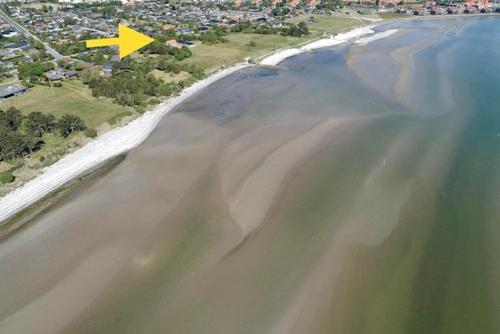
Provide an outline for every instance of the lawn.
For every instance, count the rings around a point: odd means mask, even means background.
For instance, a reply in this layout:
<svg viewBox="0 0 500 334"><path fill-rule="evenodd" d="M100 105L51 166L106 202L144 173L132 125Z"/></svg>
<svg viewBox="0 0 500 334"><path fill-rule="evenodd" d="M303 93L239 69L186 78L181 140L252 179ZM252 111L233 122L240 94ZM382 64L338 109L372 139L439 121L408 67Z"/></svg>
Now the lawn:
<svg viewBox="0 0 500 334"><path fill-rule="evenodd" d="M165 72L157 69L156 69L151 72L151 73L155 78L160 79L168 83L173 82L178 82L187 79L188 79L192 76L187 72L181 71L180 73L171 75L171 74Z"/></svg>
<svg viewBox="0 0 500 334"><path fill-rule="evenodd" d="M289 22L297 24L302 21L307 21L312 16L314 17L315 21L307 26L308 27L312 35L321 35L324 33L337 33L349 28L350 28L364 24L363 20L348 18L325 15L306 15L306 16L297 17L289 20Z"/></svg>
<svg viewBox="0 0 500 334"><path fill-rule="evenodd" d="M127 111L131 112L134 110L112 103L111 99L105 98L94 98L91 94L90 90L78 80L72 80L63 83L63 87L36 86L30 89L27 93L8 99L0 104L0 108L4 110L12 106L15 107L25 114L35 111L52 114L57 118L67 113L76 115L82 118L88 127L97 127L117 115Z"/></svg>
<svg viewBox="0 0 500 334"><path fill-rule="evenodd" d="M224 65L227 66L242 61L247 57L257 57L278 49L287 47L291 47L304 42L311 38L310 36L300 38L294 37L275 35L250 34L236 33L231 33L224 37L229 42L211 45L199 44L196 47L192 48L193 56L182 62L191 64L195 63L200 65L209 71L219 68ZM252 40L257 44L253 47L248 45Z"/></svg>
<svg viewBox="0 0 500 334"><path fill-rule="evenodd" d="M382 19L386 20L400 18L411 16L408 14L403 14L391 12L381 12L376 14L382 18Z"/></svg>

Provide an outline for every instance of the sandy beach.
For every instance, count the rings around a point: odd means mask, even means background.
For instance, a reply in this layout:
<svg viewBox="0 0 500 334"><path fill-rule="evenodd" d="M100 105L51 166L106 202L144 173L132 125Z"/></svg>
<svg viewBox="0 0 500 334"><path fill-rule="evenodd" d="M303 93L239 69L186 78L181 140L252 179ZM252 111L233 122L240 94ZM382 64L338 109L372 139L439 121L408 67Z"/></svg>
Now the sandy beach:
<svg viewBox="0 0 500 334"><path fill-rule="evenodd" d="M292 48L279 51L271 55L266 57L260 61L260 64L265 65L275 66L286 59L304 52L312 51L317 49L336 46L356 39L357 38L374 33L375 32L371 29L376 26L372 24L366 26L354 28L349 31L330 36L329 38L323 38L305 45L299 48Z"/></svg>
<svg viewBox="0 0 500 334"><path fill-rule="evenodd" d="M114 129L100 136L88 144L64 157L57 162L43 170L42 174L15 190L0 199L0 223L18 212L34 203L69 181L111 158L137 147L151 132L164 115L189 98L218 80L226 76L249 66L248 64L238 64L220 71L203 80L196 83L182 91L180 95L170 99L142 115L125 126Z"/></svg>
<svg viewBox="0 0 500 334"><path fill-rule="evenodd" d="M107 132L90 143L64 157L57 162L43 170L42 174L15 190L0 199L0 224L20 211L34 203L69 181L111 158L137 147L151 132L162 117L174 108L201 90L207 87L216 81L230 74L249 66L249 64L238 64L229 68L220 71L184 90L179 96L172 98L124 126ZM372 25L364 27L358 27L346 32L315 41L298 48L292 48L279 51L261 60L260 65L277 65L284 60L301 53L321 48L334 46L351 41L362 36L374 33Z"/></svg>

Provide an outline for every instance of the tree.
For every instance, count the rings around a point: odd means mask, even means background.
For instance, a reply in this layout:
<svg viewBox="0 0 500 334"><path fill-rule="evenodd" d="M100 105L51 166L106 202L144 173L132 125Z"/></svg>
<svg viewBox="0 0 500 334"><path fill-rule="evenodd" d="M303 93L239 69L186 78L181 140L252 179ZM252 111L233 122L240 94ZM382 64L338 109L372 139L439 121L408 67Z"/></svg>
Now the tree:
<svg viewBox="0 0 500 334"><path fill-rule="evenodd" d="M25 63L19 66L18 70L19 72L19 78L26 81L37 80L42 77L45 72L54 68L54 65L51 63L46 63L35 62L31 63Z"/></svg>
<svg viewBox="0 0 500 334"><path fill-rule="evenodd" d="M64 26L72 25L75 25L76 24L76 20L70 17L65 17L63 18Z"/></svg>
<svg viewBox="0 0 500 334"><path fill-rule="evenodd" d="M64 114L62 118L58 120L57 126L60 132L61 136L66 137L70 135L72 133L76 131L80 131L85 130L86 126L83 120L77 116L72 115L68 114Z"/></svg>
<svg viewBox="0 0 500 334"><path fill-rule="evenodd" d="M90 66L86 66L82 71L80 77L82 81L84 84L88 84L93 80L95 80L99 78L99 72L97 68Z"/></svg>
<svg viewBox="0 0 500 334"><path fill-rule="evenodd" d="M16 131L12 131L4 127L0 127L0 161L18 158L22 157L29 154L42 146L43 142L34 140L32 136L25 135L20 132Z"/></svg>
<svg viewBox="0 0 500 334"><path fill-rule="evenodd" d="M53 115L46 115L40 112L31 112L27 118L27 126L28 130L32 135L36 137L40 137L44 134L53 131L56 125L55 119Z"/></svg>
<svg viewBox="0 0 500 334"><path fill-rule="evenodd" d="M13 131L16 131L20 125L22 121L22 116L21 112L17 109L13 107L10 107L7 111L3 112L5 111L0 110L0 126Z"/></svg>

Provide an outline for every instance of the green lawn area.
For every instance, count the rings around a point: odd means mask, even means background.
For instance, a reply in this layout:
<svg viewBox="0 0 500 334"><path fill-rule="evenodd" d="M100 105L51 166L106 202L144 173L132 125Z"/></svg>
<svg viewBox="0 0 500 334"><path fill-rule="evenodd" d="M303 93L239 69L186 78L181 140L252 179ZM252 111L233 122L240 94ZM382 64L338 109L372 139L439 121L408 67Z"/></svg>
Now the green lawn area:
<svg viewBox="0 0 500 334"><path fill-rule="evenodd" d="M312 16L316 19L314 22L308 25L308 27L312 35L320 35L324 33L337 33L349 28L357 26L363 24L364 21L356 19L340 17L326 15L307 15L305 16L297 17L289 20L289 22L297 24L302 21L307 21Z"/></svg>
<svg viewBox="0 0 500 334"><path fill-rule="evenodd" d="M163 71L156 69L154 69L151 73L155 78L164 80L164 81L168 83L173 82L178 82L187 79L188 79L192 76L187 72L181 71L180 73L172 75Z"/></svg>
<svg viewBox="0 0 500 334"><path fill-rule="evenodd" d="M63 83L63 87L36 86L32 88L25 94L10 98L0 104L0 108L4 110L12 106L15 107L25 114L35 111L52 114L57 118L66 113L77 115L83 119L88 127L97 127L115 116L124 112L133 112L133 109L124 107L113 103L111 99L103 98L94 98L91 94L90 89L78 80L72 80Z"/></svg>
<svg viewBox="0 0 500 334"><path fill-rule="evenodd" d="M195 63L200 65L209 71L219 68L223 65L227 66L244 60L247 56L254 58L268 53L281 48L294 46L308 40L312 37L310 36L300 38L276 35L247 34L239 33L230 33L225 37L229 42L212 45L199 44L192 49L193 56L183 61L185 63ZM254 41L257 45L253 47L247 45L250 41Z"/></svg>
<svg viewBox="0 0 500 334"><path fill-rule="evenodd" d="M212 45L199 44L192 49L193 57L182 61L189 64L194 63L201 65L209 71L219 68L223 65L227 66L243 60L247 57L256 58L279 49L296 46L326 33L337 33L348 28L361 25L364 21L354 19L315 15L316 21L309 26L311 34L302 38L276 35L248 34L238 33L230 33L225 37L229 42ZM296 23L310 19L310 15L290 20L290 22ZM250 41L254 41L257 45L253 47L247 45Z"/></svg>
<svg viewBox="0 0 500 334"><path fill-rule="evenodd" d="M411 15L407 14L402 14L391 12L381 12L376 14L382 18L382 19L387 20L391 19L407 17Z"/></svg>

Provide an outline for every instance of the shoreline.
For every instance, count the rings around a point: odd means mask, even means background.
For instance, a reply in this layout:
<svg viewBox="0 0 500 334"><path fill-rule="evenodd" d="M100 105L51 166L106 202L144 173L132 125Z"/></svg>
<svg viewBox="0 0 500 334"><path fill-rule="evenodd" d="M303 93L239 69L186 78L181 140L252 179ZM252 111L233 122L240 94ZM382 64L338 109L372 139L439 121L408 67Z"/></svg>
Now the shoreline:
<svg viewBox="0 0 500 334"><path fill-rule="evenodd" d="M384 22L384 21L374 23L368 23L351 28L343 32L338 33L327 38L315 38L299 47L285 49L276 51L270 55L265 56L257 63L267 66L276 66L286 59L296 55L322 48L336 46L353 40L362 36L375 33L372 29Z"/></svg>
<svg viewBox="0 0 500 334"><path fill-rule="evenodd" d="M70 181L83 174L92 168L114 157L127 152L141 144L149 135L164 116L180 104L206 87L228 75L251 66L251 64L239 63L217 72L183 90L181 94L162 103L122 127L115 128L103 134L79 149L65 156L53 164L43 169L41 174L4 196L0 198L0 226L4 225L9 218L38 201Z"/></svg>
<svg viewBox="0 0 500 334"><path fill-rule="evenodd" d="M8 223L9 219L69 182L101 164L140 145L154 129L158 123L166 114L192 96L213 83L237 71L253 66L248 63L238 63L229 67L216 72L182 91L180 95L173 97L133 120L124 126L112 129L75 151L63 157L53 164L43 169L39 175L4 196L0 198L0 227ZM276 66L286 59L296 55L322 48L335 46L352 41L363 36L376 34L372 29L380 25L390 22L407 19L415 19L415 17L408 17L395 20L385 20L377 22L368 22L328 37L316 37L296 47L275 51L274 53L257 58L256 65L271 66Z"/></svg>
<svg viewBox="0 0 500 334"><path fill-rule="evenodd" d="M180 95L169 99L125 125L111 130L103 134L84 146L65 156L53 164L43 169L40 174L11 192L0 198L0 227L8 224L10 219L23 210L36 203L69 182L108 160L125 153L138 146L146 139L163 117L173 109L198 92L215 82L238 71L254 65L247 63L238 63L229 67L216 72L182 91ZM354 27L326 38L322 37L316 37L302 44L299 48L290 48L276 51L257 60L256 65L275 66L286 59L299 54L321 48L337 45L351 41L361 36L375 33L371 29L385 22L381 21L375 23L371 22Z"/></svg>

